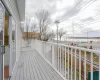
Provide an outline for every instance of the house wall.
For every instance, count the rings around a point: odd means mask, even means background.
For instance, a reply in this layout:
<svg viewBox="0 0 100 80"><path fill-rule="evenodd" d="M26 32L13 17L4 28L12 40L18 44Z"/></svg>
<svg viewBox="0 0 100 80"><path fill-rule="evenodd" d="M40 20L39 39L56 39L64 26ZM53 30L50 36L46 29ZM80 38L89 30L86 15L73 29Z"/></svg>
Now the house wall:
<svg viewBox="0 0 100 80"><path fill-rule="evenodd" d="M17 62L20 55L21 45L22 33L20 27L21 27L21 23L19 13L17 6L17 3L16 2L18 1L14 0L2 0L3 4L6 6L7 10L8 10L15 21L16 29L16 62ZM11 54L10 55L10 63L12 61ZM11 74L11 73L13 69L11 69L10 76ZM11 49L10 48L10 50L11 50Z"/></svg>
<svg viewBox="0 0 100 80"><path fill-rule="evenodd" d="M2 0L4 4L5 4L11 15L14 19L15 20L16 28L16 51L17 55L15 56L18 58L16 58L18 62L19 54L20 56L20 51L21 47L20 42L22 38L22 33L20 28L21 26L21 22L19 17L19 13L17 12L19 12L17 8L17 5L16 0Z"/></svg>

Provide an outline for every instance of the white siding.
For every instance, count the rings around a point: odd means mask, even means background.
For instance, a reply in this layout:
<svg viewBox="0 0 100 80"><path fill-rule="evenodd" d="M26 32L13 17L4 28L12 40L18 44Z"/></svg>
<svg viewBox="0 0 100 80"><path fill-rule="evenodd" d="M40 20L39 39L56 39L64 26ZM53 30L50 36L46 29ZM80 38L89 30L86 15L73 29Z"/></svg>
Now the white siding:
<svg viewBox="0 0 100 80"><path fill-rule="evenodd" d="M21 24L20 20L19 16L20 18L18 11L16 4L17 6L16 1L17 0L3 0L4 3L11 14L14 19L16 23L16 32L17 30L16 39L16 45L17 51L16 49L17 53L16 51L17 55L17 60L20 53L20 43L22 35L20 28Z"/></svg>
<svg viewBox="0 0 100 80"><path fill-rule="evenodd" d="M17 62L20 54L21 45L22 33L20 27L21 27L21 23L18 9L17 8L17 3L16 2L18 1L14 0L2 0L5 5L13 18L14 18L16 25L16 60Z"/></svg>

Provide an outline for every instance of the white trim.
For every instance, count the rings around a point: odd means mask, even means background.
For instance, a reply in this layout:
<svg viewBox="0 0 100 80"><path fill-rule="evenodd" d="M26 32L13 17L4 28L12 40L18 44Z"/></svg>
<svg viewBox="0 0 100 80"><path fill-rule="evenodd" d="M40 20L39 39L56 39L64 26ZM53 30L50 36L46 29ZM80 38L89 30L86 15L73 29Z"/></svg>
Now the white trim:
<svg viewBox="0 0 100 80"><path fill-rule="evenodd" d="M2 28L3 32L3 47L4 45L4 27L5 15L5 7L3 5L1 1L0 0L0 4L4 12L2 13L4 13L3 16L3 23L2 27L3 29ZM4 80L4 54L1 54L2 58L2 69L3 67L2 72L2 80Z"/></svg>
<svg viewBox="0 0 100 80"><path fill-rule="evenodd" d="M12 53L12 42L11 44L12 40L12 31L11 20L12 20L10 15L9 20L9 43L10 51L10 55L9 68L9 76L11 76L11 71L12 67L11 69L12 65L12 55L11 57Z"/></svg>
<svg viewBox="0 0 100 80"><path fill-rule="evenodd" d="M4 80L4 53L3 55L3 80ZM3 46L4 44L4 25L3 27ZM4 11L5 12L5 8ZM5 15L5 13L3 14ZM4 16L4 17L5 17L6 16ZM4 20L5 22L5 19ZM4 24L4 23L3 22L3 24Z"/></svg>

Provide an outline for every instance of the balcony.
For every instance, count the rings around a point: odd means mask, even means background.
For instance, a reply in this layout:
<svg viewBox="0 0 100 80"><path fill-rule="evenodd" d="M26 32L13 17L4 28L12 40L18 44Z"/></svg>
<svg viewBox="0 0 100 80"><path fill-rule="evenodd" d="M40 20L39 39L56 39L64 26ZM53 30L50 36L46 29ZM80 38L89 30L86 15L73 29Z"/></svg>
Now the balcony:
<svg viewBox="0 0 100 80"><path fill-rule="evenodd" d="M13 73L11 77L11 80L96 80L100 80L100 74L97 74L95 77L95 71L100 72L100 51L87 49L85 48L81 48L73 46L66 45L62 44L59 44L51 42L47 42L36 40L32 40L31 45L31 47L27 47L22 48L22 49L18 62L17 62L13 71Z"/></svg>
<svg viewBox="0 0 100 80"><path fill-rule="evenodd" d="M15 69L12 78L11 76L11 80L63 80L63 78L61 78L57 72L51 67L39 53L35 50L28 50L26 51L22 51L22 53L17 64L16 63L16 68Z"/></svg>

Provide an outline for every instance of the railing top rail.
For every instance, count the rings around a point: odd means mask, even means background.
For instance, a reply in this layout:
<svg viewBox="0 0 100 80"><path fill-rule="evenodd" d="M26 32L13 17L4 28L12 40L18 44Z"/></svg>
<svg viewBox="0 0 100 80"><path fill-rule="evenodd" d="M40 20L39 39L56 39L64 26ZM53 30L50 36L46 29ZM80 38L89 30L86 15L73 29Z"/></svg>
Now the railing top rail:
<svg viewBox="0 0 100 80"><path fill-rule="evenodd" d="M49 42L43 41L42 42L48 43L46 44L51 44L55 45L62 46L75 49L82 50L87 52L96 53L98 55L100 55L100 51L91 49L88 49L80 47L67 45L59 43L50 42L48 41Z"/></svg>

